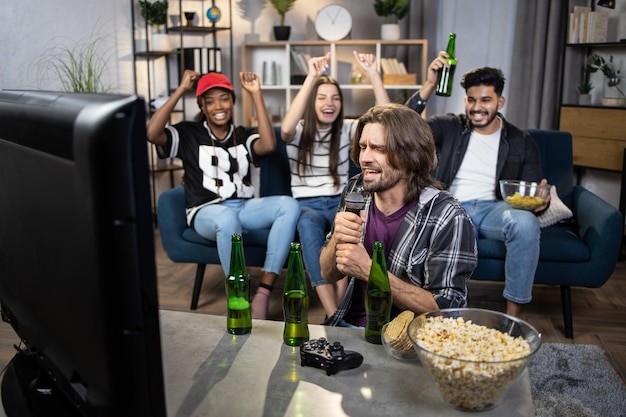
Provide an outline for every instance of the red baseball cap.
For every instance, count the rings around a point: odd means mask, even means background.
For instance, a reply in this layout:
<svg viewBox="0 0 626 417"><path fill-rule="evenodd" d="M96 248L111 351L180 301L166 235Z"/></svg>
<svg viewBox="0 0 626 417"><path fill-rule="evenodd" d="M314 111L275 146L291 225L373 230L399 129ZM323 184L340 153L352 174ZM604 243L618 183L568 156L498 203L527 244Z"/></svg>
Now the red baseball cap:
<svg viewBox="0 0 626 417"><path fill-rule="evenodd" d="M196 98L200 96L210 89L218 87L226 89L230 91L234 91L234 88L228 77L220 73L212 72L201 77L198 81L196 94Z"/></svg>

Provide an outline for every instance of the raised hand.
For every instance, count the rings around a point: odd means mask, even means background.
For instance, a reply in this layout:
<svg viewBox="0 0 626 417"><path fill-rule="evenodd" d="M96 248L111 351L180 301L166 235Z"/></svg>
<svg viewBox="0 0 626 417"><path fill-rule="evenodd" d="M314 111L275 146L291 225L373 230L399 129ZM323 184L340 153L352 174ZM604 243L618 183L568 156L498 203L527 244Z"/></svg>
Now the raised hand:
<svg viewBox="0 0 626 417"><path fill-rule="evenodd" d="M309 59L308 64L308 68L309 74L321 75L327 70L329 66L330 56L330 51L327 54L321 57L313 57Z"/></svg>
<svg viewBox="0 0 626 417"><path fill-rule="evenodd" d="M260 80L257 74L250 72L240 72L240 81L243 89L251 93L255 92L260 91Z"/></svg>

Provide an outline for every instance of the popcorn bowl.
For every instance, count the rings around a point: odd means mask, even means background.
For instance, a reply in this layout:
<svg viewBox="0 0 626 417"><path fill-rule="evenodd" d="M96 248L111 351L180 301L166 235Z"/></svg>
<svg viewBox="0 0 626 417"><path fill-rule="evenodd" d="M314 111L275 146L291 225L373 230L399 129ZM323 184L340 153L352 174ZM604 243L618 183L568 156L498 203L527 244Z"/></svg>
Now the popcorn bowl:
<svg viewBox="0 0 626 417"><path fill-rule="evenodd" d="M550 193L551 185L540 186L538 182L506 180L500 180L499 184L502 197L507 203L516 208L526 210L532 211L544 204L547 197Z"/></svg>
<svg viewBox="0 0 626 417"><path fill-rule="evenodd" d="M427 368L443 399L455 408L467 411L481 411L491 409L498 405L512 384L523 371L542 344L541 335L534 327L524 321L499 312L480 309L461 308L437 310L425 313L413 319L406 330L422 364Z"/></svg>

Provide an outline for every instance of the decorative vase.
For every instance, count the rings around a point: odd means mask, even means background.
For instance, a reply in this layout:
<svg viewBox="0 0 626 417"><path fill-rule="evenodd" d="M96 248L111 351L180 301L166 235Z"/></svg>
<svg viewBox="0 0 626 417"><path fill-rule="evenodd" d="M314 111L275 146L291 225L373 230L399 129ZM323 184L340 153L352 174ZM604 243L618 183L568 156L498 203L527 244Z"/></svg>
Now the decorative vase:
<svg viewBox="0 0 626 417"><path fill-rule="evenodd" d="M196 13L195 11L193 12L184 12L184 15L186 19L186 26L189 27L195 26L195 21Z"/></svg>
<svg viewBox="0 0 626 417"><path fill-rule="evenodd" d="M591 104L591 95L589 94L579 94L578 99L578 104L581 105L587 106Z"/></svg>
<svg viewBox="0 0 626 417"><path fill-rule="evenodd" d="M151 36L151 41L150 50L155 51L170 51L171 49L170 38L168 34L161 31L161 28L154 26Z"/></svg>
<svg viewBox="0 0 626 417"><path fill-rule="evenodd" d="M290 26L274 26L273 28L274 32L274 36L276 40L282 41L284 40L288 40L290 35Z"/></svg>
<svg viewBox="0 0 626 417"><path fill-rule="evenodd" d="M260 35L256 33L246 33L244 36L244 41L247 42L256 42L260 40Z"/></svg>
<svg viewBox="0 0 626 417"><path fill-rule="evenodd" d="M381 29L381 40L400 40L400 28L399 24L395 23L385 23L387 24L382 24Z"/></svg>
<svg viewBox="0 0 626 417"><path fill-rule="evenodd" d="M173 15L169 15L172 26L173 27L179 27L181 24L181 18L180 14L171 14Z"/></svg>
<svg viewBox="0 0 626 417"><path fill-rule="evenodd" d="M604 77L603 88L602 105L612 107L624 107L626 104L626 100L624 84L622 77Z"/></svg>

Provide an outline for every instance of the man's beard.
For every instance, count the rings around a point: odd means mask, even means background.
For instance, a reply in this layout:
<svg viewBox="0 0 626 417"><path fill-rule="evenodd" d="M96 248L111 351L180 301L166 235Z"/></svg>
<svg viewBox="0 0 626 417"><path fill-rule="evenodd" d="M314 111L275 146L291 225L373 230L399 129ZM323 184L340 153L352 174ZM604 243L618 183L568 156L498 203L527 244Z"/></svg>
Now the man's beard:
<svg viewBox="0 0 626 417"><path fill-rule="evenodd" d="M487 119L483 124L479 125L475 124L470 116L474 113L478 113L480 114L484 113L482 111L478 112L469 112L468 117L469 120L472 127L473 128L482 128L488 126L496 119L497 115L497 109L494 113L490 114L487 111Z"/></svg>
<svg viewBox="0 0 626 417"><path fill-rule="evenodd" d="M385 173L381 172L378 180L374 181L363 182L363 186L365 190L372 193L375 192L382 192L390 189L400 182L402 178L402 172L393 168L389 168Z"/></svg>

